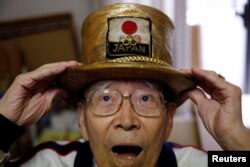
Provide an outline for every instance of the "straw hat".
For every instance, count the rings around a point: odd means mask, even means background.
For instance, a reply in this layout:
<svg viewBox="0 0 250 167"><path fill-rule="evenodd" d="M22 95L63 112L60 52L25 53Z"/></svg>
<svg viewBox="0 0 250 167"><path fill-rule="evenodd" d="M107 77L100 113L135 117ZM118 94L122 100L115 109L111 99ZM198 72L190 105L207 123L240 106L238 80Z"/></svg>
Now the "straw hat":
<svg viewBox="0 0 250 167"><path fill-rule="evenodd" d="M147 6L135 4L116 4L103 7L92 13L86 18L82 26L81 37L82 35L82 65L68 70L60 76L58 81L60 85L67 89L70 94L70 99L72 103L77 102L77 95L80 89L94 82L101 80L128 79L142 79L158 81L166 86L167 89L171 90L173 98L178 101L179 97L183 92L196 86L191 76L189 76L172 67L171 56L171 47L172 35L174 27L170 19L162 12L154 8Z"/></svg>

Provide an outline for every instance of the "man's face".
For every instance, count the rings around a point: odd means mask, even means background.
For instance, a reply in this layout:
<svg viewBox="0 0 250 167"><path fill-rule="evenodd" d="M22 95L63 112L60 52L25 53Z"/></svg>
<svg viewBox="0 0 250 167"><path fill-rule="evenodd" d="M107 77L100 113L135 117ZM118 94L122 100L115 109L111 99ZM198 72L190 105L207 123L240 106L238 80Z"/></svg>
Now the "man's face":
<svg viewBox="0 0 250 167"><path fill-rule="evenodd" d="M96 115L91 110L88 104L83 105L79 103L78 107L78 111L80 119L80 129L84 139L89 141L92 152L99 167L113 167L117 166L121 167L125 166L134 167L152 167L156 166L157 160L161 150L163 142L168 138L172 127L172 120L175 109L175 105L167 104L162 108L159 116L147 117L139 116L134 110L128 98L124 98L117 112L111 115L105 117ZM104 88L118 91L122 94L131 94L137 90L156 90L156 89L141 81L131 81L127 82L121 81L109 81Z"/></svg>

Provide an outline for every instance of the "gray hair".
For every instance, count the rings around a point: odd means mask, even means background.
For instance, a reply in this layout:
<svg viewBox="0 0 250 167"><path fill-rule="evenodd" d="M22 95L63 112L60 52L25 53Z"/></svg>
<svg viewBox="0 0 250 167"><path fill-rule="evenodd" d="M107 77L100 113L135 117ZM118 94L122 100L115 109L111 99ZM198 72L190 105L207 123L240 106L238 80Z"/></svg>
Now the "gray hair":
<svg viewBox="0 0 250 167"><path fill-rule="evenodd" d="M83 96L85 97L91 92L96 89L104 89L106 88L114 82L118 80L103 80L105 81L100 81L93 84L87 89L84 91ZM120 80L118 81L131 82L139 82L143 83L149 87L149 88L154 89L161 91L162 90L160 86L157 82L151 81L140 79L130 79L128 80Z"/></svg>

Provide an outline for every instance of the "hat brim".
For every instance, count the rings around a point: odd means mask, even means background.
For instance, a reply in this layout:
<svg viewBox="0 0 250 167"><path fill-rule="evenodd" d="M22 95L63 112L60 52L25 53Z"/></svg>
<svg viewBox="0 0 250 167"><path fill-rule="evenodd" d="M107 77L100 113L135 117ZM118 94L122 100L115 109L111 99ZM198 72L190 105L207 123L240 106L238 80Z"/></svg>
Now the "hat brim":
<svg viewBox="0 0 250 167"><path fill-rule="evenodd" d="M103 63L96 63L88 65L82 65L72 68L70 68L58 77L57 81L59 85L66 89L69 93L69 100L71 104L76 104L78 99L77 100L77 95L81 89L95 82L103 80L112 80L141 79L157 81L161 83L167 87L172 92L174 97L179 105L181 103L178 98L186 91L195 88L196 84L192 76L186 74L170 66L162 66L158 64L140 62L132 63L134 62L124 63L120 63L107 62Z"/></svg>

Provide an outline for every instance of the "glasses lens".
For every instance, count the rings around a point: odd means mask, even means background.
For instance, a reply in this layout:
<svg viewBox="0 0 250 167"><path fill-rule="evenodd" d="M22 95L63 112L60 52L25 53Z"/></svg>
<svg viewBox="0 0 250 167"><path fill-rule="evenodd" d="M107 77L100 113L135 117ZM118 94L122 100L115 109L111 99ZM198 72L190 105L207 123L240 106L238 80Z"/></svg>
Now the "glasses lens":
<svg viewBox="0 0 250 167"><path fill-rule="evenodd" d="M140 115L145 116L159 116L162 109L163 103L162 104L163 100L161 93L157 91L152 91L136 90L132 95L131 100L137 113Z"/></svg>
<svg viewBox="0 0 250 167"><path fill-rule="evenodd" d="M117 108L119 107L120 99L121 99L120 96L119 92L111 90L97 90L93 92L90 97L91 105L91 110L94 114L104 116L110 115L116 112Z"/></svg>
<svg viewBox="0 0 250 167"><path fill-rule="evenodd" d="M133 108L138 115L150 117L155 116L159 116L161 112L163 105L163 97L161 93L157 91L143 90L137 90L131 95L123 95L119 92L115 90L105 89L98 89L93 92L90 96L90 104L91 112L95 114L95 115L104 116L108 116L113 114L118 111L123 98L132 98L130 99Z"/></svg>

